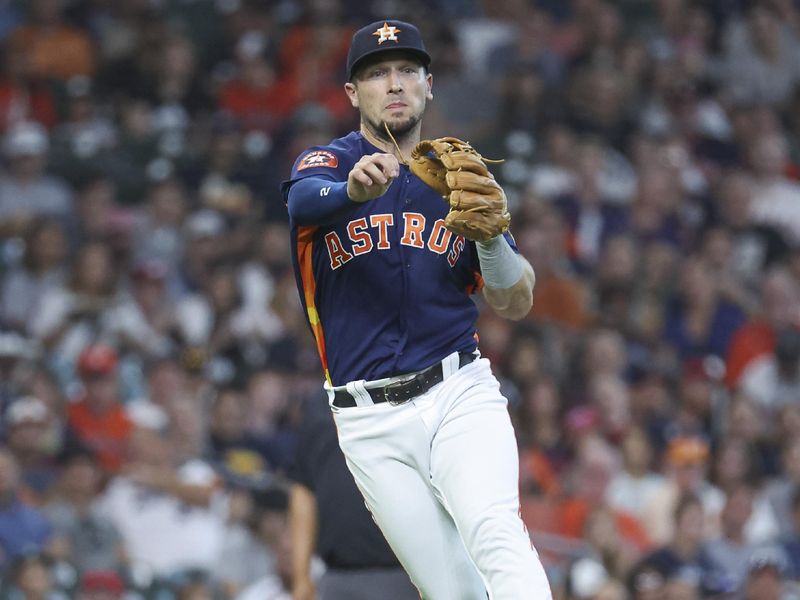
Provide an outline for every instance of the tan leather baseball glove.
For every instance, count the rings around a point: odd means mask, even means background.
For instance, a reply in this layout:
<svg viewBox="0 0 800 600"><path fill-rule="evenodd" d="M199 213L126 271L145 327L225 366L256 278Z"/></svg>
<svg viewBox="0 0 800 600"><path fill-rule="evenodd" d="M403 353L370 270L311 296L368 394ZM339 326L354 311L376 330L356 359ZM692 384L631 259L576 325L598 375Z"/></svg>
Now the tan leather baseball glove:
<svg viewBox="0 0 800 600"><path fill-rule="evenodd" d="M443 196L450 206L450 210L445 219L445 226L452 231L474 241L485 241L503 233L508 229L511 217L508 211L505 193L488 169L484 158L468 142L452 137L444 137L431 140L422 140L413 148L409 164L410 170L427 184Z"/></svg>

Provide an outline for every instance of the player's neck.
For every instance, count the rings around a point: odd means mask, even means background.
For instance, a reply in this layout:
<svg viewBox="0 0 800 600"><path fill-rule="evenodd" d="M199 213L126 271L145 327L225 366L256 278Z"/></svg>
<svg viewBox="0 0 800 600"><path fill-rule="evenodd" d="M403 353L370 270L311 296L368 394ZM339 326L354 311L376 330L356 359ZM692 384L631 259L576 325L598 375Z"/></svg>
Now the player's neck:
<svg viewBox="0 0 800 600"><path fill-rule="evenodd" d="M394 140L390 139L386 132L380 135L373 131L362 121L360 128L360 132L365 139L372 144L387 153L395 155L397 159L403 163L407 161L410 156L412 150L420 140L420 127L416 127L404 135L396 136Z"/></svg>

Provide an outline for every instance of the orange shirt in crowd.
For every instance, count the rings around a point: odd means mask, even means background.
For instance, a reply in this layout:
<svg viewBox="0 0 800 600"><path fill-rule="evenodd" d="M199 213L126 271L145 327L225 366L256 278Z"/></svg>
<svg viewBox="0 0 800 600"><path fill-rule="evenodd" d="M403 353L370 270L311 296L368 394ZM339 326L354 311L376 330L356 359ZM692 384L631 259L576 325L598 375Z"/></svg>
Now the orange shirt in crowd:
<svg viewBox="0 0 800 600"><path fill-rule="evenodd" d="M53 27L21 26L14 31L10 38L10 44L27 55L33 75L41 77L65 80L78 75L90 76L94 70L94 51L90 39L79 30L63 25Z"/></svg>
<svg viewBox="0 0 800 600"><path fill-rule="evenodd" d="M589 514L597 506L582 498L572 498L562 501L559 508L560 528L560 533L568 537L578 538L582 537ZM612 510L618 533L626 540L642 551L650 548L651 544L646 532L640 522L633 516L622 511Z"/></svg>
<svg viewBox="0 0 800 600"><path fill-rule="evenodd" d="M299 106L305 103L318 103L325 107L337 121L345 121L352 117L354 111L347 96L342 91L345 76L344 67L353 31L350 27L326 24L295 27L289 31L282 41L279 53L280 70L293 89Z"/></svg>
<svg viewBox="0 0 800 600"><path fill-rule="evenodd" d="M229 112L240 121L246 129L257 129L267 131L272 131L285 121L297 107L298 97L296 91L291 83L284 80L278 80L273 85L265 87L255 87L242 80L237 79L229 82L223 87L220 97L220 107Z"/></svg>
<svg viewBox="0 0 800 600"><path fill-rule="evenodd" d="M98 459L103 468L112 473L118 472L122 465L128 442L132 429L132 424L126 412L122 406L117 405L106 413L99 415L89 410L86 401L79 401L68 408L68 423L84 444L97 453Z"/></svg>
<svg viewBox="0 0 800 600"><path fill-rule="evenodd" d="M536 320L550 320L575 330L582 329L589 324L590 316L586 306L586 295L580 283L569 278L550 275L537 281L533 294L533 308L530 314L529 318Z"/></svg>
<svg viewBox="0 0 800 600"><path fill-rule="evenodd" d="M583 536L587 520L592 510L597 507L597 503L593 503L586 499L574 497L559 498L545 497L521 497L521 515L526 526L532 533L543 532L557 535L576 540L580 540ZM621 511L613 510L612 512L617 530L622 538L642 552L651 548L652 544L642 524L633 516Z"/></svg>
<svg viewBox="0 0 800 600"><path fill-rule="evenodd" d="M293 27L282 40L279 55L281 70L291 78L301 78L307 74L307 70L310 66L309 61L316 63L319 67L312 70L322 73L343 85L345 76L343 66L345 64L353 32L351 28L332 25L310 25Z"/></svg>
<svg viewBox="0 0 800 600"><path fill-rule="evenodd" d="M539 490L544 496L554 496L559 493L560 489L558 478L556 473L547 457L541 450L533 448L524 448L520 450L520 485L524 488L534 488Z"/></svg>

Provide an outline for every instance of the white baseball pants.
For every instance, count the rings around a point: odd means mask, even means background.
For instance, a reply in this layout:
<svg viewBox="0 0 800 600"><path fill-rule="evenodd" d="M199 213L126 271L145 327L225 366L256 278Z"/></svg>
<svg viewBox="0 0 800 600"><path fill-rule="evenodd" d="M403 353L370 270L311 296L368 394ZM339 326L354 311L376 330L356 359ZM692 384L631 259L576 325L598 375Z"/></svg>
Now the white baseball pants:
<svg viewBox="0 0 800 600"><path fill-rule="evenodd" d="M424 600L486 600L487 592L491 600L552 600L550 588L542 565L519 515L518 478L519 463L515 437L503 395L486 359L479 359L457 370L458 354L443 360L445 380L414 400L395 406L385 403L347 408L332 407L340 444L350 469L373 516ZM356 382L355 387L363 389L364 382Z"/></svg>

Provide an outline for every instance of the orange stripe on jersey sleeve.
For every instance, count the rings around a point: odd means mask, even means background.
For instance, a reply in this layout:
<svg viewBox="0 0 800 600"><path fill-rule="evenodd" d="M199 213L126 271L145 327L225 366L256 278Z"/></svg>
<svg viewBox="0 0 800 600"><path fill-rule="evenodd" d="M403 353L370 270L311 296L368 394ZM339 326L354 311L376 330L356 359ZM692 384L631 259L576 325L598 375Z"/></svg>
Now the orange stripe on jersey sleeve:
<svg viewBox="0 0 800 600"><path fill-rule="evenodd" d="M299 226L297 237L297 254L307 315L316 343L317 348L327 381L332 385L328 368L324 333L315 302L316 282L313 269L313 236L319 227L313 226Z"/></svg>

